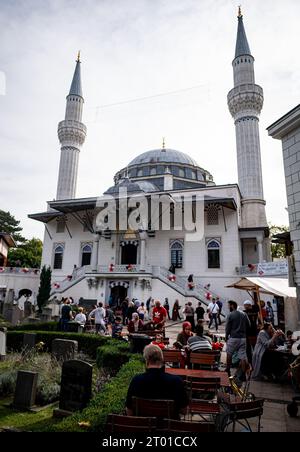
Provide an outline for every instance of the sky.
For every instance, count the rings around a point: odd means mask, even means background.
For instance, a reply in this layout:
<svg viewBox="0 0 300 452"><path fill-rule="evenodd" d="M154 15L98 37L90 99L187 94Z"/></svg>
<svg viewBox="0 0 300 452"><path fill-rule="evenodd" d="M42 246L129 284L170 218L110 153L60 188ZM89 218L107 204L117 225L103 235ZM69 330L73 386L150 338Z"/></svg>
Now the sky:
<svg viewBox="0 0 300 452"><path fill-rule="evenodd" d="M113 184L113 175L138 155L148 150L161 148L163 136L167 147L187 153L213 175L216 184L237 183L235 131L234 124L227 107L227 93L233 86L232 64L236 42L238 0L80 0L0 0L0 132L1 178L0 209L10 211L21 223L24 237L43 237L43 224L26 218L28 214L46 211L46 201L55 199L60 153L57 131L58 122L64 119L66 97L72 80L77 52L81 49L83 91L85 100L83 120L87 127L87 139L80 153L77 197L98 196ZM260 119L260 130L264 187L268 221L276 225L288 224L286 196L281 142L268 137L266 128L298 104L300 97L300 62L299 53L300 31L300 2L296 0L243 0L242 7L245 27L251 52L255 59L256 83L263 87L265 99Z"/></svg>

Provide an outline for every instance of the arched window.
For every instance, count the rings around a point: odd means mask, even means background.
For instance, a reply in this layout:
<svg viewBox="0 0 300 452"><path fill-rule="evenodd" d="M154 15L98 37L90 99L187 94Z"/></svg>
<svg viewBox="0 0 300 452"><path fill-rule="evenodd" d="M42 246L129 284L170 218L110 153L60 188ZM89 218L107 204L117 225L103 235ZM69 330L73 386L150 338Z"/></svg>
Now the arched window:
<svg viewBox="0 0 300 452"><path fill-rule="evenodd" d="M171 266L173 266L176 268L182 268L183 254L183 244L178 239L171 244L170 250L171 256L170 255Z"/></svg>
<svg viewBox="0 0 300 452"><path fill-rule="evenodd" d="M213 239L207 243L208 263L208 268L220 268L220 244L217 240Z"/></svg>
<svg viewBox="0 0 300 452"><path fill-rule="evenodd" d="M142 177L143 175L143 169L139 169L137 172L137 177Z"/></svg>
<svg viewBox="0 0 300 452"><path fill-rule="evenodd" d="M61 245L57 245L54 250L54 261L53 268L56 269L62 269L62 263L63 259L64 247Z"/></svg>
<svg viewBox="0 0 300 452"><path fill-rule="evenodd" d="M92 246L88 244L87 244L82 247L82 251L81 266L90 265L91 261L92 251Z"/></svg>
<svg viewBox="0 0 300 452"><path fill-rule="evenodd" d="M150 175L156 175L157 174L157 170L156 167L151 167L150 170Z"/></svg>

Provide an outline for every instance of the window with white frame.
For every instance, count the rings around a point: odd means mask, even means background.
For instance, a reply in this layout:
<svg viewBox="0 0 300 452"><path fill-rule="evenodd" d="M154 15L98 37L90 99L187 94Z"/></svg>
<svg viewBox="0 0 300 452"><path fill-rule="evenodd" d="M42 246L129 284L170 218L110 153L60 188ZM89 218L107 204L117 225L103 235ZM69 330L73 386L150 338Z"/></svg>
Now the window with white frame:
<svg viewBox="0 0 300 452"><path fill-rule="evenodd" d="M64 250L64 246L61 244L59 244L54 247L54 256L53 265L53 269L62 269L63 256Z"/></svg>
<svg viewBox="0 0 300 452"><path fill-rule="evenodd" d="M84 244L83 246L82 244L81 257L81 266L90 265L91 261L92 251L92 245L90 244Z"/></svg>
<svg viewBox="0 0 300 452"><path fill-rule="evenodd" d="M170 245L170 251L171 257L170 255L171 266L174 266L174 268L182 268L183 264L183 242L180 240L174 240Z"/></svg>
<svg viewBox="0 0 300 452"><path fill-rule="evenodd" d="M221 248L220 242L214 239L208 241L207 246L207 248L208 268L213 269L219 269L220 267L220 246Z"/></svg>

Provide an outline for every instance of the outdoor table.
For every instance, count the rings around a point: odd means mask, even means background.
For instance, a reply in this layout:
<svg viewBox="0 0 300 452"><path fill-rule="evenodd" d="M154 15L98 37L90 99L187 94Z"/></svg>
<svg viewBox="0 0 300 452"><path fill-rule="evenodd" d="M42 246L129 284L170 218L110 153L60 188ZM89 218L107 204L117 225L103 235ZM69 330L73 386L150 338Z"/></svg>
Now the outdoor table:
<svg viewBox="0 0 300 452"><path fill-rule="evenodd" d="M214 377L216 378L220 378L220 383L222 387L231 387L229 379L227 373L218 371L188 369L172 368L166 368L165 371L167 373L180 376L183 377L191 377L210 378Z"/></svg>

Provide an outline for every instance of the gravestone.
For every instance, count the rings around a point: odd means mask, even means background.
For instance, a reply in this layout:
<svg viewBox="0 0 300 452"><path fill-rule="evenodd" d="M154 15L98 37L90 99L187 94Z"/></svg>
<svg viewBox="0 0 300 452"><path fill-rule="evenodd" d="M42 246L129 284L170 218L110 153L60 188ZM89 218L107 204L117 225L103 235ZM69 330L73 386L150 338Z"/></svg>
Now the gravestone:
<svg viewBox="0 0 300 452"><path fill-rule="evenodd" d="M35 347L36 343L36 333L24 333L23 338L23 349L25 349L27 350Z"/></svg>
<svg viewBox="0 0 300 452"><path fill-rule="evenodd" d="M67 415L71 412L80 411L86 407L91 398L92 390L92 365L80 360L72 360L64 362L62 367L61 388L59 406L59 410L55 410L54 416Z"/></svg>
<svg viewBox="0 0 300 452"><path fill-rule="evenodd" d="M57 360L60 361L73 360L78 350L78 342L73 340L58 339L54 339L52 342L52 353Z"/></svg>
<svg viewBox="0 0 300 452"><path fill-rule="evenodd" d="M22 321L23 317L23 312L17 305L13 305L10 303L5 303L4 305L3 316L5 320L11 323L13 324L11 325L16 325Z"/></svg>
<svg viewBox="0 0 300 452"><path fill-rule="evenodd" d="M28 300L27 299L24 303L24 316L25 318L31 316L32 312L33 314L32 303Z"/></svg>
<svg viewBox="0 0 300 452"><path fill-rule="evenodd" d="M0 325L0 361L1 361L5 360L6 354L6 338L7 328L5 327L1 327Z"/></svg>
<svg viewBox="0 0 300 452"><path fill-rule="evenodd" d="M38 373L29 371L18 371L17 378L16 387L14 395L13 406L19 409L29 409L35 404L36 394L37 387Z"/></svg>
<svg viewBox="0 0 300 452"><path fill-rule="evenodd" d="M42 309L41 320L43 322L47 322L51 321L52 317L52 308L50 307L46 307Z"/></svg>

